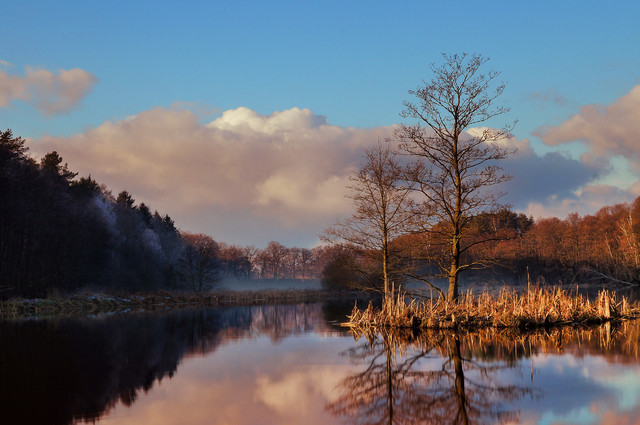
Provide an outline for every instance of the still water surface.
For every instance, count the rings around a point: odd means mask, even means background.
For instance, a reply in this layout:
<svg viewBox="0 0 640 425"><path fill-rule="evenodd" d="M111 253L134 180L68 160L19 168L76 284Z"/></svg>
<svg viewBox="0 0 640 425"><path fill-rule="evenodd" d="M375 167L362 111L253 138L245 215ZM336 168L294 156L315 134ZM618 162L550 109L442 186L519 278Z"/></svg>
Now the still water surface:
<svg viewBox="0 0 640 425"><path fill-rule="evenodd" d="M475 334L430 333L418 336L390 334L358 339L338 326L349 305L320 303L312 304L223 308L207 310L116 314L78 319L30 320L0 323L0 424L66 424L92 422L111 425L216 424L242 425L293 424L451 424L455 423L594 424L640 424L640 394L639 325L634 323L576 331L565 329L531 335L483 333Z"/></svg>

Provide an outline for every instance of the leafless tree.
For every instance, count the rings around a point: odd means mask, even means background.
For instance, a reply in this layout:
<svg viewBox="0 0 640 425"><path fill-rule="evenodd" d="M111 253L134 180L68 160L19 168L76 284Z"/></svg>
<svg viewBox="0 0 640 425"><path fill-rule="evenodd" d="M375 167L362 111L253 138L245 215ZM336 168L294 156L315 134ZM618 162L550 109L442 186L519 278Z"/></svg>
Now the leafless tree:
<svg viewBox="0 0 640 425"><path fill-rule="evenodd" d="M417 98L413 102L405 101L402 116L418 120L413 124L402 124L395 133L401 151L417 159L413 166L408 169L406 177L423 199L419 204L421 220L420 230L425 233L427 242L443 245L445 254L438 276L448 278L448 297L454 300L458 298L459 273L463 271L487 265L480 261L463 262L463 254L473 247L486 241L486 238L467 238L475 216L484 211L496 210L499 206L498 201L502 195L494 186L509 179L497 163L513 152L502 143L509 135L509 129L473 128L492 118L508 112L508 108L494 104L505 88L504 84L496 81L500 73L492 70L482 74L481 67L489 60L477 54L443 54L444 62L441 66L432 65L433 78L415 91L408 91Z"/></svg>
<svg viewBox="0 0 640 425"><path fill-rule="evenodd" d="M355 250L361 255L370 257L382 265L384 295L393 299L393 291L390 279L393 270L394 254L391 244L393 240L409 231L412 216L409 194L410 188L403 184L403 170L396 159L396 155L388 145L379 143L377 147L366 151L365 156L366 162L350 178L350 197L354 202L355 211L351 217L343 221L339 221L332 227L325 231L324 239L334 243L340 243Z"/></svg>
<svg viewBox="0 0 640 425"><path fill-rule="evenodd" d="M285 259L287 263L287 270L289 274L289 278L294 279L298 278L299 271L301 267L301 260L302 252L301 248L297 247L292 247L288 249L288 253Z"/></svg>
<svg viewBox="0 0 640 425"><path fill-rule="evenodd" d="M265 258L265 266L271 271L272 279L280 279L284 277L285 271L285 260L288 253L289 249L277 241L271 241L261 253Z"/></svg>
<svg viewBox="0 0 640 425"><path fill-rule="evenodd" d="M300 257L300 267L302 281L308 278L313 265L313 258L314 260L313 254L311 250L306 248L302 248L300 252L301 252Z"/></svg>
<svg viewBox="0 0 640 425"><path fill-rule="evenodd" d="M194 291L202 291L206 289L211 289L219 279L220 275L219 260L219 245L214 239L207 235L203 234L195 234L185 232L181 235L185 243L185 248L180 263L183 278L188 286Z"/></svg>

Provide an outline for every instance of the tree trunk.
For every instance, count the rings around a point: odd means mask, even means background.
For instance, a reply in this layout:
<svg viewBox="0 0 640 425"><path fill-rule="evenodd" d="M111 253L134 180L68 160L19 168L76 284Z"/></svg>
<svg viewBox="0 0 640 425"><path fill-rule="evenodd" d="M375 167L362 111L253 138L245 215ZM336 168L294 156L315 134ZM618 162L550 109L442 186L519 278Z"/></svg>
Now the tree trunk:
<svg viewBox="0 0 640 425"><path fill-rule="evenodd" d="M383 212L383 219L385 222L382 228L382 263L383 273L384 295L384 300L392 305L394 302L394 295L392 292L391 286L389 282L389 236L389 232L388 228L386 224L386 213Z"/></svg>
<svg viewBox="0 0 640 425"><path fill-rule="evenodd" d="M448 299L451 301L457 302L459 297L459 267L460 259L459 242L455 236L452 245L451 260L451 264L448 276L449 280Z"/></svg>
<svg viewBox="0 0 640 425"><path fill-rule="evenodd" d="M390 293L390 289L388 273L388 250L385 242L383 246L383 260L382 264L383 272L384 293L384 297L385 303L389 301L393 302L393 294Z"/></svg>
<svg viewBox="0 0 640 425"><path fill-rule="evenodd" d="M449 276L448 299L451 301L457 302L459 297L459 290L458 275L456 271L458 266L452 260L452 264Z"/></svg>

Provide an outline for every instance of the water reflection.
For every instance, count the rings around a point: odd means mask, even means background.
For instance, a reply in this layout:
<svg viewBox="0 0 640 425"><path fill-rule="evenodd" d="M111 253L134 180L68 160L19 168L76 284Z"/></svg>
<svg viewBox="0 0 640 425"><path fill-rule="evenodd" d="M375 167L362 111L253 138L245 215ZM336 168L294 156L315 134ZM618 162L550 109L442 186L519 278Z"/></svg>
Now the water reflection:
<svg viewBox="0 0 640 425"><path fill-rule="evenodd" d="M562 328L526 334L492 330L470 333L444 333L359 335L357 340L336 325L352 305L317 304L234 308L123 315L79 319L33 320L0 324L0 424L68 424L85 421L117 425L225 423L239 425L417 424L471 424L520 422L525 424L584 423L636 424L640 414L640 328L636 322L582 329Z"/></svg>
<svg viewBox="0 0 640 425"><path fill-rule="evenodd" d="M617 416L622 407L640 412L640 369L638 365L640 330L638 323L628 322L620 324L609 323L596 327L573 328L568 327L524 333L512 330L487 329L472 333L436 332L414 333L385 331L379 334L355 335L356 340L366 340L345 353L359 367L359 371L344 378L339 385L339 398L327 406L328 411L346 423L363 425L386 424L488 424L523 423L593 423L606 418L606 423L625 423L629 416ZM574 404L581 406L577 410L565 410ZM591 400L585 412L584 399ZM615 399L623 401L612 408ZM606 401L606 408L597 403ZM527 409L521 417L521 408Z"/></svg>
<svg viewBox="0 0 640 425"><path fill-rule="evenodd" d="M462 354L460 336L453 333L422 334L418 336L386 332L348 351L348 355L356 362L363 364L363 371L346 377L341 383L340 398L326 407L330 412L352 423L365 425L382 424L459 424L504 423L517 421L517 413L506 408L513 401L527 395L532 396L535 392L532 388L502 383L496 378L497 372L505 368L514 368L504 363L487 363Z"/></svg>
<svg viewBox="0 0 640 425"><path fill-rule="evenodd" d="M31 320L0 324L0 422L30 424L68 424L80 421L94 421L117 404L131 407L141 394L149 391L155 384L173 376L185 355L199 355L212 354L221 344L240 339L266 335L274 342L288 336L311 332L320 334L334 332L322 318L322 304L282 306L244 307L174 312L163 314L114 315L110 317L50 320Z"/></svg>

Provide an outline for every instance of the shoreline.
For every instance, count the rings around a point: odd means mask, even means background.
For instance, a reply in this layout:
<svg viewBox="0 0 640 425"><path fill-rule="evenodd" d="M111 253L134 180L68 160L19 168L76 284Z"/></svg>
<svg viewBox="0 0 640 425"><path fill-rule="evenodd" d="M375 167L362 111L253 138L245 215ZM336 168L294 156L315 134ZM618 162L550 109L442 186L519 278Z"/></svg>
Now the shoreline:
<svg viewBox="0 0 640 425"><path fill-rule="evenodd" d="M347 299L366 298L361 294L355 294L350 291L295 289L285 290L238 291L223 290L199 293L163 291L118 295L90 292L65 296L56 296L47 298L25 299L11 299L0 302L0 320L11 319L88 315L114 312L145 311L161 311L177 308L194 308L267 305L283 303L294 303L317 302L334 299Z"/></svg>

